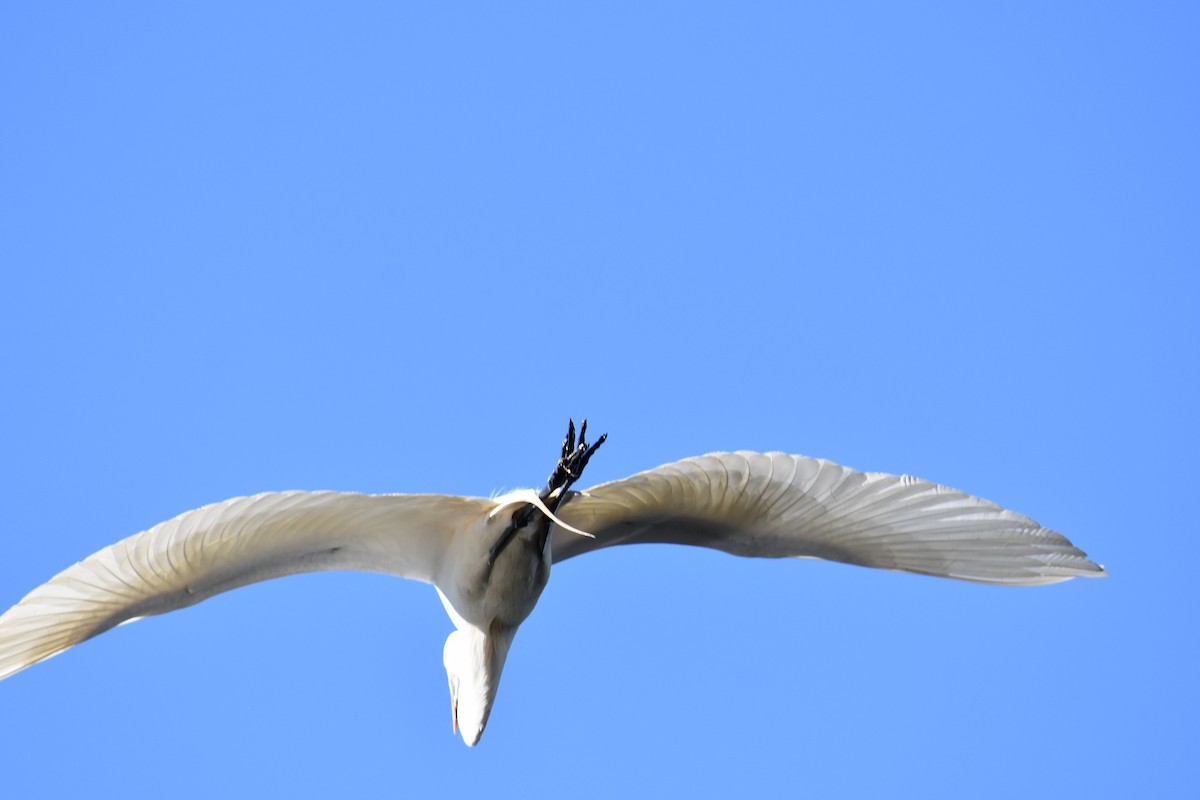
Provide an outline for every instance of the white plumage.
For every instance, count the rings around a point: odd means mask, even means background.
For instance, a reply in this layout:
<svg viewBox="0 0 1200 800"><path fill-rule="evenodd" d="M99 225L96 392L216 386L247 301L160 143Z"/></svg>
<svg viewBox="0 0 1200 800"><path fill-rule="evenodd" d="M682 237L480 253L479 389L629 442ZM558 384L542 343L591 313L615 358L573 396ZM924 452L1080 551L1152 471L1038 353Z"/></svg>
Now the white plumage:
<svg viewBox="0 0 1200 800"><path fill-rule="evenodd" d="M1063 536L1019 514L955 490L914 478L859 472L822 460L776 453L713 453L670 464L578 493L568 493L556 511L562 526L527 508L532 495L526 491L491 499L435 495L368 495L333 492L278 492L234 499L190 511L104 549L58 574L0 617L0 678L6 677L126 621L189 606L215 594L250 583L296 573L336 569L381 572L435 584L456 627L444 651L456 726L468 744L476 743L485 726L513 635L538 600L554 563L609 545L662 542L712 547L738 556L820 558L867 566L1003 585L1034 585L1106 574ZM494 546L517 518L513 540L496 553ZM590 532L593 540L568 531L566 525Z"/></svg>

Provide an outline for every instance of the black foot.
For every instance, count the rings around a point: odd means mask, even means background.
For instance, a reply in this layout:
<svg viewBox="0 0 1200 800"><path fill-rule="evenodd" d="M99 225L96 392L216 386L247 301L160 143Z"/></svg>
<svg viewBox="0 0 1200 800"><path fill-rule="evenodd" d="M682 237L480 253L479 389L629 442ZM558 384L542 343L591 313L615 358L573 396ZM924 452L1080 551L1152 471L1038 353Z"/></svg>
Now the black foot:
<svg viewBox="0 0 1200 800"><path fill-rule="evenodd" d="M602 434L597 441L590 445L586 443L587 422L585 418L580 427L578 444L576 444L574 422L570 419L567 435L563 442L561 455L555 470L551 473L545 489L539 496L555 512L572 484L581 477L583 471L593 454L607 440L607 434ZM558 489L562 489L552 500L550 496Z"/></svg>
<svg viewBox="0 0 1200 800"><path fill-rule="evenodd" d="M607 440L607 434L602 434L593 444L586 443L587 422L585 418L581 425L577 442L574 422L570 419L567 435L564 439L558 463L548 479L546 487L539 495L541 499L552 512L556 512L572 484L581 477L583 471L593 454ZM529 523L538 508L532 504L527 504L514 515L509 526L489 551L488 566L492 566L495 560L519 530Z"/></svg>

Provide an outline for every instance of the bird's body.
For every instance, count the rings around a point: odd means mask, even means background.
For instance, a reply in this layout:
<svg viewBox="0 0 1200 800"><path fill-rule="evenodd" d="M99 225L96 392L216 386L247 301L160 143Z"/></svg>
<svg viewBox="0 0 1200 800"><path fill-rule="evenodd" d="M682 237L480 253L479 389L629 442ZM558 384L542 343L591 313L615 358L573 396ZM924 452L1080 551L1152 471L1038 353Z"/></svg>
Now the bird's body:
<svg viewBox="0 0 1200 800"><path fill-rule="evenodd" d="M520 507L513 496L497 498L494 510L454 537L435 581L443 605L456 626L444 649L444 663L449 677L454 728L470 746L476 743L484 728L498 687L500 674L517 628L531 613L548 581L551 567L549 519L539 514L515 530L514 536L489 564L489 550L505 531Z"/></svg>
<svg viewBox="0 0 1200 800"><path fill-rule="evenodd" d="M512 522L512 518L521 506L515 500L519 495L497 497L495 509L480 519L469 529L455 535L435 582L445 599L466 623L480 627L498 624L514 628L524 621L536 604L549 578L551 555L548 549L550 520L541 515L533 516L527 524L519 528L509 544L497 556L494 563L488 564L489 549Z"/></svg>
<svg viewBox="0 0 1200 800"><path fill-rule="evenodd" d="M1065 538L1023 516L951 489L912 478L862 473L820 460L782 454L716 453L671 464L579 493L568 491L598 445L576 444L572 426L558 466L541 494L527 490L491 499L433 495L367 495L332 492L281 492L238 498L193 510L98 552L35 589L0 618L0 679L127 621L184 607L240 585L301 572L342 569L382 572L434 584L456 629L447 640L443 656L449 682L454 723L468 745L476 744L485 726L516 630L535 607L548 581L552 564L609 545L645 542L670 542L713 547L739 556L815 558L1001 585L1031 585L1106 574Z"/></svg>

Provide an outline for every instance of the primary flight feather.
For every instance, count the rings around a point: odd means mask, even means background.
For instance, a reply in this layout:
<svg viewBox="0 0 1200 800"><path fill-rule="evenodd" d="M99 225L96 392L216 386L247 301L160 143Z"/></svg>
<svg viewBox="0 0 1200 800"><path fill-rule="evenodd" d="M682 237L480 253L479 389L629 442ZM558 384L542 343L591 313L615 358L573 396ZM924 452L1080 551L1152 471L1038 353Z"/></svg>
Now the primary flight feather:
<svg viewBox="0 0 1200 800"><path fill-rule="evenodd" d="M189 606L229 589L284 575L325 570L359 570L391 574L434 584L456 628L444 649L454 725L469 746L483 733L512 638L539 598L553 564L607 546L648 542L690 544L750 557L807 557L992 584L1034 585L1106 574L1063 536L1024 516L950 488L914 478L856 471L827 461L778 453L715 453L670 464L576 493L569 489L604 438L588 445L585 422L577 444L572 424L556 468L542 493L526 490L491 499L436 495L369 495L335 492L277 492L233 499L190 511L103 549L36 588L0 618L0 678L7 677L124 622Z"/></svg>

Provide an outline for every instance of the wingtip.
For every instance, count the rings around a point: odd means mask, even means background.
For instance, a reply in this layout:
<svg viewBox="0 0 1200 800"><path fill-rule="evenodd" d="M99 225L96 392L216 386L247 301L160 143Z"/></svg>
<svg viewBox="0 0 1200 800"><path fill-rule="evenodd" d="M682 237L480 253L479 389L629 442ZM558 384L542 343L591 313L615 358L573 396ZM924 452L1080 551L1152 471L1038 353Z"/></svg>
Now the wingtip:
<svg viewBox="0 0 1200 800"><path fill-rule="evenodd" d="M1109 575L1104 566L1088 560L1085 564L1073 567L1070 572L1065 574L1053 582L1067 581L1076 578L1107 578Z"/></svg>

